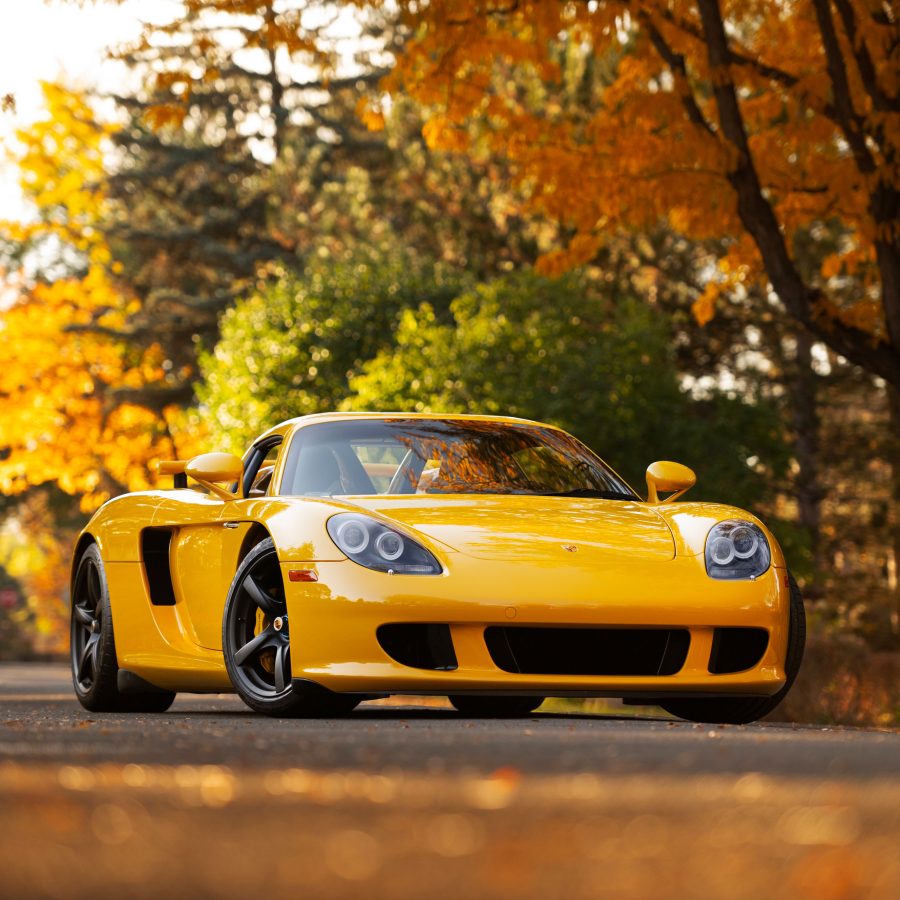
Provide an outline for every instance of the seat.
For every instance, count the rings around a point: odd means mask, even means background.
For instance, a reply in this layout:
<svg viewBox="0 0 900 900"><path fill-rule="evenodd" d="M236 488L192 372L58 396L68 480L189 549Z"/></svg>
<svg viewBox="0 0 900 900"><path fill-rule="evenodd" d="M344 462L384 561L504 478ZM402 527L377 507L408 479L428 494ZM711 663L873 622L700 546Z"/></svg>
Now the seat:
<svg viewBox="0 0 900 900"><path fill-rule="evenodd" d="M248 497L260 497L265 495L268 489L274 470L274 465L261 467L257 474L248 493Z"/></svg>
<svg viewBox="0 0 900 900"><path fill-rule="evenodd" d="M295 476L292 493L297 495L328 496L343 492L341 470L334 452L328 445L304 447L300 455Z"/></svg>

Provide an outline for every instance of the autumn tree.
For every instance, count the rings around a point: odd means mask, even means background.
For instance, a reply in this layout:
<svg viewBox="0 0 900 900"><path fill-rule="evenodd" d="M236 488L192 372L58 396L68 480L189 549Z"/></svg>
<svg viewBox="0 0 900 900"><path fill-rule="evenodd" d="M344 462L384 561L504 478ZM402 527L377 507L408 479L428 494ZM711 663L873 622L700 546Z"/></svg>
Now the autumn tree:
<svg viewBox="0 0 900 900"><path fill-rule="evenodd" d="M116 336L137 307L136 299L116 284L114 261L100 229L107 201L101 187L112 128L97 121L84 95L46 83L47 117L17 135L22 148L18 157L21 188L37 214L29 223L1 223L0 228L10 299L0 318L0 417L4 423L0 446L0 491L9 496L51 483L80 498L86 510L126 488L147 485L147 461L173 448L168 419L141 404L151 385L164 385L167 376L158 344L134 347Z"/></svg>
<svg viewBox="0 0 900 900"><path fill-rule="evenodd" d="M663 218L693 236L733 235L733 245L697 314L707 316L714 293L765 276L791 316L847 358L900 388L900 241L897 170L900 71L894 55L900 39L896 10L889 4L818 0L810 4L687 2L512 3L435 1L426 5L401 4L417 28L388 84L405 89L435 110L426 132L433 146L469 146L467 123L475 117L484 127L480 133L497 151L516 159L522 177L533 183L531 203L575 230L567 249L544 259L544 269L554 270L589 260L607 232L618 225L645 227ZM566 78L561 47L577 54L581 69L595 62L607 68L608 82L594 94L589 115L559 106L534 111L517 92L496 91L496 68L526 68L545 78ZM844 226L844 241L814 278L803 278L791 249L796 230L838 218ZM829 285L847 272L858 274L862 290L850 305L834 304Z"/></svg>

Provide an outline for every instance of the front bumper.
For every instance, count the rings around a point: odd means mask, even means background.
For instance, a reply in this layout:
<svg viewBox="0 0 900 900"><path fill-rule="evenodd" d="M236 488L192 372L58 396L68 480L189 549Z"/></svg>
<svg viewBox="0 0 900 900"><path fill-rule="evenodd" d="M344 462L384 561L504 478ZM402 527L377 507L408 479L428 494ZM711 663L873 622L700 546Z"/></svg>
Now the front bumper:
<svg viewBox="0 0 900 900"><path fill-rule="evenodd" d="M311 681L337 692L443 694L474 692L539 694L546 696L651 697L689 695L772 695L783 685L789 621L789 592L786 569L773 567L754 581L716 581L707 577L702 558L686 557L656 562L632 561L625 564L546 566L492 562L453 553L442 576L393 576L368 570L352 562L282 562L291 632L293 678ZM485 640L485 628L496 626L687 628L691 638L683 665L670 675L594 675L528 674L505 671L494 662ZM400 664L383 649L375 635L380 626L394 623L436 623L448 625L458 666L450 672ZM710 660L716 628L762 628L770 635L764 654L752 668L727 674L711 674ZM288 576L291 569L315 570L318 582L294 583Z"/></svg>

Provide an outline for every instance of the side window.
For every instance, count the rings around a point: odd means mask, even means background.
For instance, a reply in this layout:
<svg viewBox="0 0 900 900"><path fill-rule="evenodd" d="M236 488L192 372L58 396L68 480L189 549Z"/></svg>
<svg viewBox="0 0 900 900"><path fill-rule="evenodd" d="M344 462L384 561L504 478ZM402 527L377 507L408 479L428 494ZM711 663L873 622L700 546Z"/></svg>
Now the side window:
<svg viewBox="0 0 900 900"><path fill-rule="evenodd" d="M258 497L263 496L267 493L272 477L283 437L279 436L254 446L247 455L242 483L243 497Z"/></svg>

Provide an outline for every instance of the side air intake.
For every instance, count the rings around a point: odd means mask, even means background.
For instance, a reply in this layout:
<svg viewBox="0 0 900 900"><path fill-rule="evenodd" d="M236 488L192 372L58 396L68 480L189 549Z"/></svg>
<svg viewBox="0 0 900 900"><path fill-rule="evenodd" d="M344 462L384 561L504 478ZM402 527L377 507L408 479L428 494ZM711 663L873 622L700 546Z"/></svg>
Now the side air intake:
<svg viewBox="0 0 900 900"><path fill-rule="evenodd" d="M170 569L170 548L172 533L169 529L149 528L141 533L141 546L142 556L149 587L151 604L156 605L175 605L176 601Z"/></svg>

